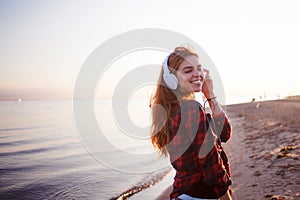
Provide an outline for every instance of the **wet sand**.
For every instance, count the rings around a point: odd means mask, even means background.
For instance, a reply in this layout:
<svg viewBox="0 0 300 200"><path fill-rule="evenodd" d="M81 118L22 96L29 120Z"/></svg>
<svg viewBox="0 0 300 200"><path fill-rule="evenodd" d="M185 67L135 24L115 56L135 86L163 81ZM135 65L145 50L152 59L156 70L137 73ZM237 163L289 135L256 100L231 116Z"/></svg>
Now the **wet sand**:
<svg viewBox="0 0 300 200"><path fill-rule="evenodd" d="M283 100L256 102L226 106L226 111L231 121L233 128L233 134L231 139L224 147L228 153L231 165L233 183L232 188L234 192L234 198L240 200L247 200L284 199L289 200L291 199L300 200L300 105L300 97L295 97ZM171 186L156 199L161 200L169 199L168 196L171 190Z"/></svg>

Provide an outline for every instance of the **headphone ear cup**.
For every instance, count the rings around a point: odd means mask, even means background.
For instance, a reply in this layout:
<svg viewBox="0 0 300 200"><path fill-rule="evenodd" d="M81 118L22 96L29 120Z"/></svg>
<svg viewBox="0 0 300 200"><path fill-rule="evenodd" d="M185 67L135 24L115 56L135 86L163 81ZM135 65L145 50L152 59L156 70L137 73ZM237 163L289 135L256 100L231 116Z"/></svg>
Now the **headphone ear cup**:
<svg viewBox="0 0 300 200"><path fill-rule="evenodd" d="M175 90L177 89L178 83L177 77L173 74L164 74L164 76L163 77L166 84L170 89Z"/></svg>
<svg viewBox="0 0 300 200"><path fill-rule="evenodd" d="M178 85L178 81L176 76L170 72L168 65L168 60L169 56L168 55L163 64L163 69L164 73L163 74L163 78L166 84L170 89L175 90L176 90Z"/></svg>

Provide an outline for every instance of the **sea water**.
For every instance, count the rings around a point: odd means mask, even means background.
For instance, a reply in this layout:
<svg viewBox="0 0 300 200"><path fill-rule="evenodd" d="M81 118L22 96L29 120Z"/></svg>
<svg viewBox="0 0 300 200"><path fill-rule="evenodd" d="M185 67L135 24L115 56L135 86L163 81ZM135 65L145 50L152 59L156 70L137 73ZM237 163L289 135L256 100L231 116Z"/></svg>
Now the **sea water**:
<svg viewBox="0 0 300 200"><path fill-rule="evenodd" d="M95 116L99 127L106 140L96 140L92 144L84 139L84 132L78 130L77 122L74 118L74 108L73 101L0 101L0 199L124 199L128 197L133 199L136 193L148 199L154 199L160 191L146 193L170 175L170 167L167 163L167 159L159 158L157 154L153 149L147 133L142 133L140 138L136 133L132 135L124 134L122 128L113 116L113 109L110 102L104 101L95 101ZM141 124L146 127L142 130L147 130L147 123L138 120L145 118L144 103L129 105L131 112L128 113L134 124ZM108 143L115 148L106 149ZM129 160L121 155L130 155ZM93 145L97 148L93 150ZM145 196L141 195L144 191Z"/></svg>

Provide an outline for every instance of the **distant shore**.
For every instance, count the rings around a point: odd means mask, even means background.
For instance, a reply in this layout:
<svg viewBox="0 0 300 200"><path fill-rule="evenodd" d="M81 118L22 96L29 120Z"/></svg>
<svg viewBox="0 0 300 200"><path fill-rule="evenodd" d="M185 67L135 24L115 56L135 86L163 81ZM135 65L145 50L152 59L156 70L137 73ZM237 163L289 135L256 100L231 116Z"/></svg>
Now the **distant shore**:
<svg viewBox="0 0 300 200"><path fill-rule="evenodd" d="M233 128L233 134L231 139L224 147L228 153L231 165L233 183L232 188L234 192L234 197L236 200L269 199L296 199L300 199L300 100L300 96L294 96L285 99L245 103L226 106L226 111L231 121ZM169 199L169 194L172 188L170 185L156 200L164 200Z"/></svg>

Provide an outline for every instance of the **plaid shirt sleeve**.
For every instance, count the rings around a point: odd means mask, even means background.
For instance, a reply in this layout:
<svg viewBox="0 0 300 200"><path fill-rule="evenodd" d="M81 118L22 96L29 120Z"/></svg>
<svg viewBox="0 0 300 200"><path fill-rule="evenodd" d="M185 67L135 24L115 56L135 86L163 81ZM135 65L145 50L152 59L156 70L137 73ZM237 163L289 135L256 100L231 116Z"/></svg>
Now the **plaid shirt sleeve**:
<svg viewBox="0 0 300 200"><path fill-rule="evenodd" d="M217 146L216 141L217 136L209 129L207 125L208 121L205 113L202 109L199 103L195 101L187 101L181 105L180 117L178 117L177 116L177 121L180 118L180 125L183 129L178 131L181 136L177 139L180 139L191 144L189 149L181 156L178 163L175 162L175 167L186 169L186 165L188 165L192 168L195 168L195 162L198 166L200 170L201 168L203 178L209 187L213 188L216 196L221 196L227 191L230 184L231 184L229 176L226 170L221 157ZM215 129L220 132L220 136L223 137L223 141L228 140L231 134L231 128L227 117L224 112L219 115L214 117L216 125ZM182 142L178 142L178 144L182 144Z"/></svg>
<svg viewBox="0 0 300 200"><path fill-rule="evenodd" d="M231 126L229 122L229 120L227 116L223 110L221 113L215 116L213 116L213 124L212 124L214 132L221 141L222 142L226 142L230 139L232 131L231 130Z"/></svg>

